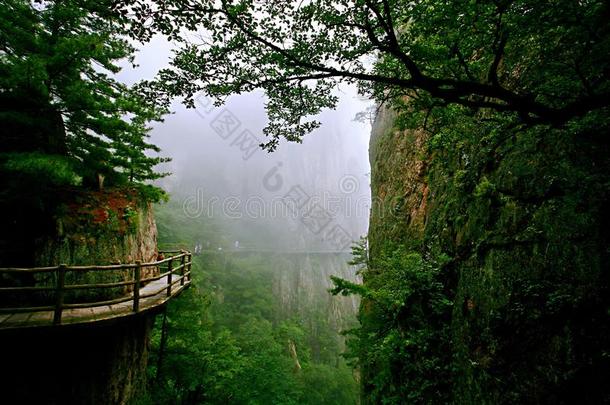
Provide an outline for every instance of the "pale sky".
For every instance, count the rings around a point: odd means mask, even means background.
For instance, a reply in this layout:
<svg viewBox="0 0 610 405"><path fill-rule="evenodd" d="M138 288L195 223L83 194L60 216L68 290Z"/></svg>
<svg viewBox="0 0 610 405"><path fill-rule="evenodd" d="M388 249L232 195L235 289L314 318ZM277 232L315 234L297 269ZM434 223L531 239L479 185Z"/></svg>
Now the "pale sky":
<svg viewBox="0 0 610 405"><path fill-rule="evenodd" d="M173 114L166 117L166 122L155 124L152 133L152 141L163 149L162 155L172 157L173 161L167 166L174 175L161 181L161 185L176 198L184 199L197 194L198 190L205 190L206 196L220 196L261 197L266 200L276 197L262 186L266 174L275 167L279 169L286 187L297 185L311 195L319 196L334 195L350 200L342 203L352 205L354 209L342 209L334 215L334 221L349 231L354 240L365 233L368 225L368 207L370 200L368 146L371 124L355 122L354 118L357 113L365 110L371 103L358 97L355 87L344 85L336 89L340 100L336 110L324 111L318 118L322 123L322 127L307 136L302 145L282 141L276 152L270 153L263 151L243 153L234 137L223 139L214 126L219 118L228 114L237 119L239 125L234 136L245 131L261 140L265 139L261 132L267 121L262 93L253 93L231 97L223 107L187 109L177 101L173 105ZM118 76L119 80L129 83L143 79L152 79L160 68L166 67L171 56L172 45L163 38L157 37L141 49L136 56L137 69L125 68Z"/></svg>

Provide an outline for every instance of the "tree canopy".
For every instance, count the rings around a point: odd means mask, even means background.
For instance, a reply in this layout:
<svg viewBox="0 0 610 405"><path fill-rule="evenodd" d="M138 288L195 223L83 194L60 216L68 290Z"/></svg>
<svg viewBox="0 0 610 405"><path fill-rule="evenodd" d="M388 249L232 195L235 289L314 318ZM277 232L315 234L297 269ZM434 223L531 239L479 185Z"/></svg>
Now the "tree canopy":
<svg viewBox="0 0 610 405"><path fill-rule="evenodd" d="M168 159L150 156L147 152L159 152L158 148L147 140L150 121L159 121L166 110L154 101L145 99L135 86L130 87L114 79L125 60L133 63L135 49L127 37L127 20L112 12L108 1L75 0L50 1L6 0L0 10L0 135L5 151L10 153L3 168L20 172L31 171L34 177L58 167L57 161L65 162L61 169L71 168L73 176L59 176L60 180L70 177L69 183L96 184L98 175L105 177L107 183L119 184L149 180L164 176L153 169L155 165Z"/></svg>
<svg viewBox="0 0 610 405"><path fill-rule="evenodd" d="M267 97L266 107L270 121L265 131L270 138L265 146L272 151L282 137L295 142L320 125L313 117L323 109L334 107L338 100L331 90L339 83L356 83L361 93L380 101L399 102L407 98L424 111L447 104L456 104L472 109L488 108L509 114L525 125L545 124L558 126L592 111L607 108L610 97L609 73L610 69L610 7L602 0L580 1L497 0L488 2L429 0L355 0L291 2L287 1L170 0L160 3L135 0L117 6L123 14L134 16L137 27L132 33L142 39L159 31L182 43L170 68L161 72L156 86L168 94L186 96L187 104L193 105L193 95L201 90L221 101L228 95L263 89Z"/></svg>

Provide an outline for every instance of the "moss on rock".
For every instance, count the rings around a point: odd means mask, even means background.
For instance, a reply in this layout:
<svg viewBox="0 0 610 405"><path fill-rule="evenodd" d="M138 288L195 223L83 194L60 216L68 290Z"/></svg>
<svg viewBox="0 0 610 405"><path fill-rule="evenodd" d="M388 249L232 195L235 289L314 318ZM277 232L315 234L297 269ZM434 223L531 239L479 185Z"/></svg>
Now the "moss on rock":
<svg viewBox="0 0 610 405"><path fill-rule="evenodd" d="M374 383L389 386L405 384L398 376L427 362L448 358L452 369L449 385L433 376L421 376L420 384L428 383L444 392L443 400L462 404L479 403L559 403L585 398L590 402L609 401L610 390L600 379L610 371L610 309L607 201L610 196L610 156L606 138L609 132L608 118L602 114L595 119L585 118L563 129L543 127L516 129L504 124L463 113L458 114L431 133L401 128L397 113L386 111L378 117L371 141L373 206L370 231L371 268L365 277L366 285L376 287L375 277L385 269L376 260L388 252L390 241L425 257L430 263L443 262L439 280L444 284L444 294L453 302L451 314L439 328L447 328L451 350L447 353L431 351L414 363L398 360L387 380ZM363 328L376 333L384 326L378 325L369 301L363 309ZM384 372L378 363L363 364L370 376Z"/></svg>

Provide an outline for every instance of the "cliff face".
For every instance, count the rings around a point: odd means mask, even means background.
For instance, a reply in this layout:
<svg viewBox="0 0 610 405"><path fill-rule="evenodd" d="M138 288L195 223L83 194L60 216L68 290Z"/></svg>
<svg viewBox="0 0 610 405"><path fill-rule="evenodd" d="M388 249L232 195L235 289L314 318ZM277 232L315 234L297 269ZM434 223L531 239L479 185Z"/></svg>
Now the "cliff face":
<svg viewBox="0 0 610 405"><path fill-rule="evenodd" d="M518 131L495 129L476 117L465 117L461 123L433 134L401 128L395 112L384 110L377 118L370 145L373 205L369 236L372 271L365 273L365 285L378 289L384 267L376 264L390 244L418 254L438 269L438 279L452 308L441 321L424 313L422 330L441 332L435 339L447 342L418 353L420 358L408 364L406 355L390 362L391 366L365 360L365 398L374 402L397 391L392 387L408 385L413 367L436 362L450 364L443 372L421 378L446 400L458 403L557 403L581 400L596 402L610 399L609 390L600 379L610 371L610 363L607 356L610 333L607 320L609 304L608 224L603 201L609 197L607 127L590 128L584 123L565 129L536 128ZM366 301L363 310L364 328L374 334L381 330L375 304ZM398 316L397 336L404 336L413 326L401 326L403 313ZM392 376L383 381L378 378L386 372Z"/></svg>
<svg viewBox="0 0 610 405"><path fill-rule="evenodd" d="M145 389L149 339L155 314L143 313L136 316L90 324L0 331L2 342L9 348L3 356L3 365L9 370L8 377L2 380L3 399L12 398L8 403L85 404L125 404ZM41 266L62 263L84 265L92 264L129 263L139 260L148 262L157 259L157 230L151 206L129 191L112 190L104 192L85 192L65 197L55 215L56 231L35 240L35 264ZM75 284L96 280L106 282L131 277L131 272L117 274L85 272L70 276L78 279L66 279L66 283ZM126 293L114 288L104 292L105 296L92 296L88 291L79 295L66 294L66 300L105 299ZM28 280L42 285L45 280ZM100 276L113 279L99 280ZM40 300L54 297L39 297ZM149 272L158 271L152 267Z"/></svg>
<svg viewBox="0 0 610 405"><path fill-rule="evenodd" d="M23 330L1 331L0 336L4 346L12 348L4 353L2 364L7 368L0 383L3 402L14 404L34 404L34 403L59 405L68 404L125 404L145 390L149 338L153 325L154 318L148 315L108 324L61 327L41 330Z"/></svg>
<svg viewBox="0 0 610 405"><path fill-rule="evenodd" d="M157 258L157 230L151 204L141 202L135 192L122 190L111 190L100 192L81 192L72 194L66 198L54 217L56 226L53 234L36 239L36 265L43 266L61 263L82 265L112 263L132 263L138 260L149 262Z"/></svg>
<svg viewBox="0 0 610 405"><path fill-rule="evenodd" d="M355 282L357 281L356 268L347 264L350 258L347 254L308 254L306 255L286 255L280 259L272 262L274 270L273 288L274 296L278 299L286 317L298 315L299 318L308 319L316 313L324 317L331 329L337 333L349 327L353 323L360 301L354 296L345 297L339 296L332 296L328 291L333 287L330 276L334 276Z"/></svg>
<svg viewBox="0 0 610 405"><path fill-rule="evenodd" d="M426 146L427 136L423 131L401 131L395 127L396 112L389 109L381 109L377 117L371 135L370 148L372 204L369 233L370 250L374 253L377 246L382 245L385 239L412 244L422 240L424 234L429 195L429 190L426 174L429 158Z"/></svg>

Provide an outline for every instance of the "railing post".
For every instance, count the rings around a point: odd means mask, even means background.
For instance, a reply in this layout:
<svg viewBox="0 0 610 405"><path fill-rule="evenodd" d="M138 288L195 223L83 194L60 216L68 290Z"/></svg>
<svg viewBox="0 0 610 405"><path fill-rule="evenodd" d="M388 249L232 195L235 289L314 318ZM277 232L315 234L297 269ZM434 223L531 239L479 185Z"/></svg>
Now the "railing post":
<svg viewBox="0 0 610 405"><path fill-rule="evenodd" d="M182 286L184 285L185 271L185 265L186 253L183 249L181 252L182 253L181 262L181 278L180 285Z"/></svg>
<svg viewBox="0 0 610 405"><path fill-rule="evenodd" d="M191 275L192 267L192 255L190 252L188 255L188 279L190 283L192 275L192 273Z"/></svg>
<svg viewBox="0 0 610 405"><path fill-rule="evenodd" d="M167 290L167 295L168 297L171 296L172 268L172 263L173 259L171 256L168 262L168 270L167 281L168 285Z"/></svg>
<svg viewBox="0 0 610 405"><path fill-rule="evenodd" d="M133 295L134 299L133 304L133 312L136 313L139 311L140 289L141 277L141 260L137 260L134 269L134 286Z"/></svg>
<svg viewBox="0 0 610 405"><path fill-rule="evenodd" d="M61 322L62 312L64 301L64 289L66 265L64 264L60 264L57 270L57 274L56 295L56 299L54 315L53 322L54 325L59 325Z"/></svg>

